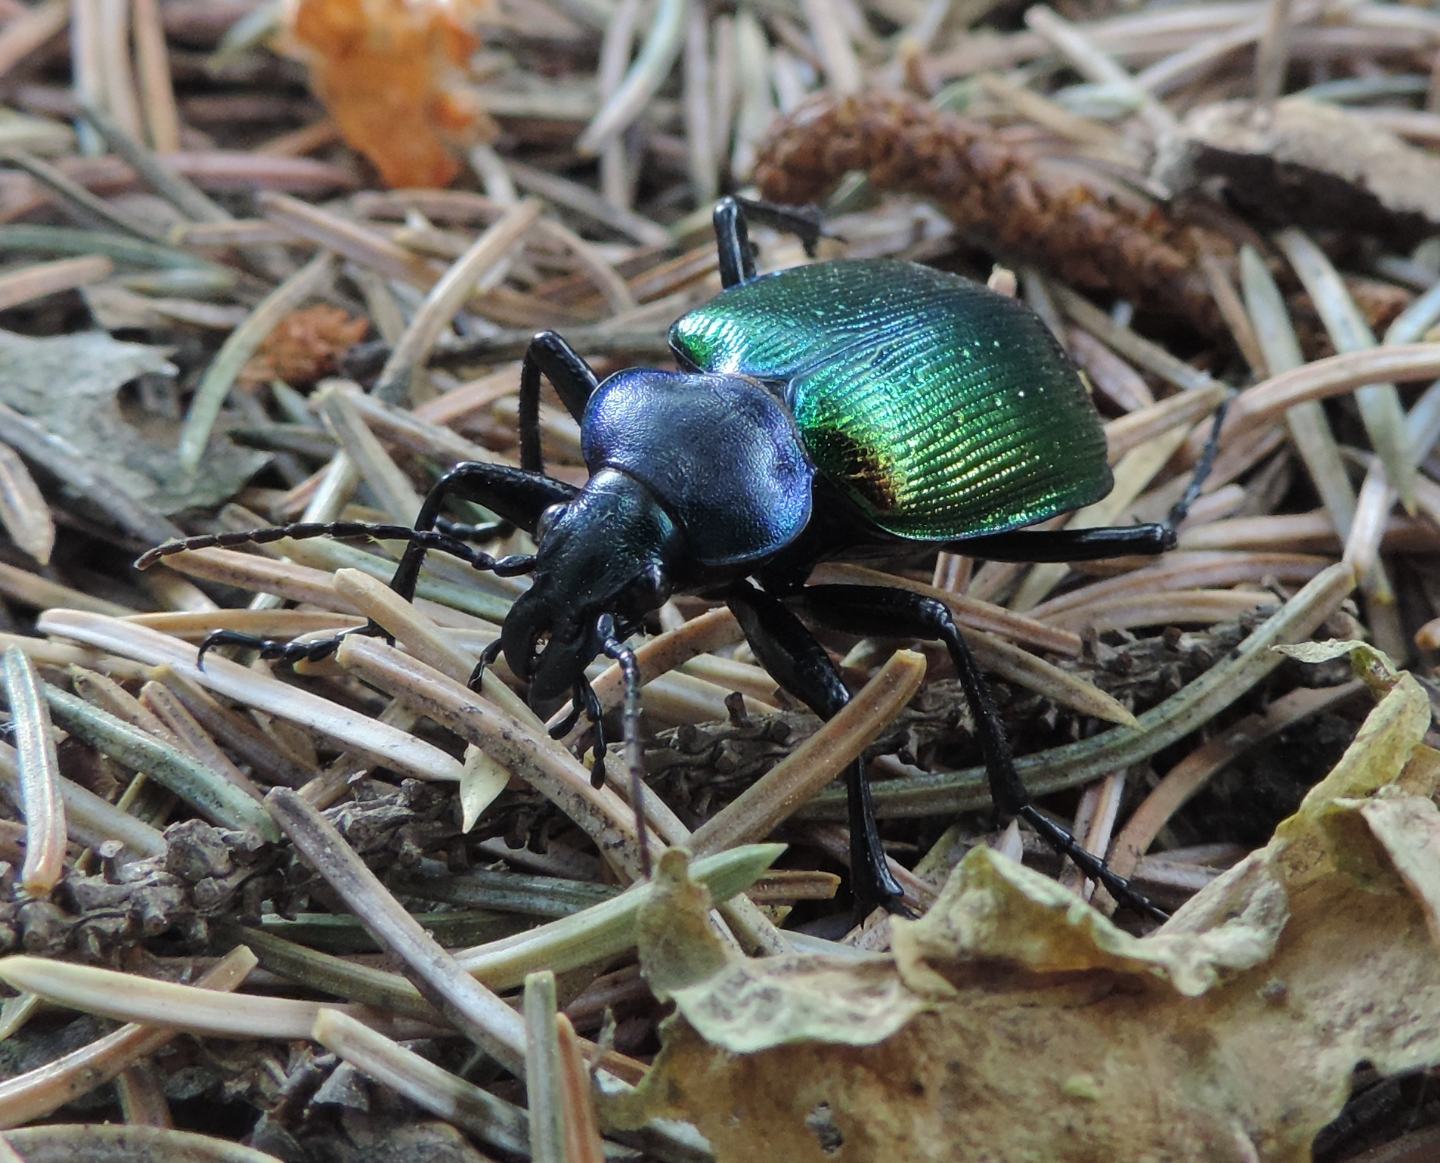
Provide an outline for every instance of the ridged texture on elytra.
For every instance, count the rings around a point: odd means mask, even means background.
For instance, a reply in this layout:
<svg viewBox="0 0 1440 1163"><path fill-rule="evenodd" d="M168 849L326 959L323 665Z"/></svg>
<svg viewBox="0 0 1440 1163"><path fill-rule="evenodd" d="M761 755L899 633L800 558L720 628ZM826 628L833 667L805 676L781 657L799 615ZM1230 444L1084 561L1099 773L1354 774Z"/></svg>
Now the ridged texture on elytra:
<svg viewBox="0 0 1440 1163"><path fill-rule="evenodd" d="M899 537L921 540L953 540L1019 528L1092 502L1109 492L1111 480L1101 422L1072 364L1038 316L1019 303L959 277L910 263L876 260L825 263L778 272L730 289L676 322L669 338L679 358L705 371L742 374L783 384L806 447L821 472L846 492L879 527Z"/></svg>

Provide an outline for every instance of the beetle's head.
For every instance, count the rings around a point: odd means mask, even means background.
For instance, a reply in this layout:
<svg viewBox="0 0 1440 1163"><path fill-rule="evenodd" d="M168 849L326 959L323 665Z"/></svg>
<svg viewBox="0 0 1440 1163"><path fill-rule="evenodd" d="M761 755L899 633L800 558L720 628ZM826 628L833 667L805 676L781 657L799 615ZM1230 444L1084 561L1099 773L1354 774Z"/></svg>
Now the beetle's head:
<svg viewBox="0 0 1440 1163"><path fill-rule="evenodd" d="M547 509L535 531L537 549L531 587L513 605L502 627L501 642L507 664L516 676L530 683L529 703L540 711L552 709L571 693L589 663L615 638L615 624L633 622L659 607L670 596L671 580L683 556L683 535L644 485L615 469L601 469L570 502Z"/></svg>

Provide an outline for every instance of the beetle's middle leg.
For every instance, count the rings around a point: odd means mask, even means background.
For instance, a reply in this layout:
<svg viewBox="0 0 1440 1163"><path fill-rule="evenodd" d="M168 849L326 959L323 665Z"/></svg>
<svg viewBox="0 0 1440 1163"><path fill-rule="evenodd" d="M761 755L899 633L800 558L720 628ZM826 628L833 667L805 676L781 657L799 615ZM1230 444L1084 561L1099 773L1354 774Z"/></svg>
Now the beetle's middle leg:
<svg viewBox="0 0 1440 1163"><path fill-rule="evenodd" d="M804 587L788 600L819 622L849 632L887 637L908 636L941 641L947 648L972 711L996 809L1003 815L1023 818L1052 848L1074 861L1087 876L1100 882L1115 898L1163 919L1164 913L1130 886L1129 880L1112 871L1103 859L1083 848L1069 830L1038 810L1014 767L1012 752L992 696L946 605L911 591L885 587L823 584Z"/></svg>
<svg viewBox="0 0 1440 1163"><path fill-rule="evenodd" d="M775 597L746 582L740 582L727 595L727 600L762 666L784 688L802 701L823 720L833 717L852 698L837 668L824 649L794 614ZM857 758L845 770L849 816L852 887L858 902L867 910L879 904L891 911L903 911L903 890L890 871L876 825L869 784L864 772L864 760Z"/></svg>

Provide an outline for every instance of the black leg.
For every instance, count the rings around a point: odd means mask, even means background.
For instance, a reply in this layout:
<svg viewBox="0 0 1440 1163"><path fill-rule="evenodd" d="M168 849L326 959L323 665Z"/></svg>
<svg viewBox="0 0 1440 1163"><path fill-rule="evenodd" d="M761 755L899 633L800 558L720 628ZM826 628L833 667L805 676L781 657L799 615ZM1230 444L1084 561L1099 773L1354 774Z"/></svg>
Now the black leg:
<svg viewBox="0 0 1440 1163"><path fill-rule="evenodd" d="M224 646L236 646L257 651L261 658L270 661L278 661L291 665L303 661L320 661L334 654L345 637L351 634L372 635L378 631L372 622L327 638L302 641L290 641L270 639L235 631L222 630L209 633L197 649L196 664L203 670L205 656L210 650Z"/></svg>
<svg viewBox="0 0 1440 1163"><path fill-rule="evenodd" d="M592 786L598 789L605 784L605 763L608 743L605 732L604 719L604 710L596 693L590 683L582 677L579 681L576 697L594 728L594 740L593 745L594 759L591 770Z"/></svg>
<svg viewBox="0 0 1440 1163"><path fill-rule="evenodd" d="M551 738L558 740L564 738L578 723L584 708L584 697L578 682L572 690L572 697L571 708L561 720L549 728L548 733Z"/></svg>
<svg viewBox="0 0 1440 1163"><path fill-rule="evenodd" d="M1073 530L1021 530L979 537L947 544L948 550L987 560L1034 563L1087 561L1132 555L1159 555L1175 547L1175 531L1168 524L1147 523L1124 527L1108 527Z"/></svg>
<svg viewBox="0 0 1440 1163"><path fill-rule="evenodd" d="M833 717L851 698L833 661L804 625L778 599L743 581L726 598L762 666L787 690L800 699L823 720ZM863 760L857 759L846 771L853 890L860 905L867 910L877 905L900 912L903 890L889 870L876 825L870 789L863 768Z"/></svg>
<svg viewBox="0 0 1440 1163"><path fill-rule="evenodd" d="M522 468L532 472L542 472L543 462L539 425L539 395L541 374L549 379L566 408L577 421L581 418L590 395L599 382L596 375L583 358L556 332L542 331L533 337L523 357L519 397L519 425Z"/></svg>
<svg viewBox="0 0 1440 1163"><path fill-rule="evenodd" d="M727 195L717 202L713 216L722 286L728 288L750 281L755 277L754 250L748 238L747 220L753 219L799 237L807 254L814 258L822 232L820 212L814 206L788 206Z"/></svg>
<svg viewBox="0 0 1440 1163"><path fill-rule="evenodd" d="M453 499L476 501L495 512L503 519L532 532L542 512L552 504L568 502L578 492L573 487L531 471L481 462L461 462L445 473L429 490L416 517L415 529L421 533L437 527L444 504ZM391 589L407 600L412 600L427 546L411 541L391 581Z"/></svg>
<svg viewBox="0 0 1440 1163"><path fill-rule="evenodd" d="M816 621L854 633L891 637L904 636L941 641L948 650L973 713L997 811L1006 816L1019 816L1057 851L1073 860L1086 875L1098 881L1117 899L1163 919L1164 914L1096 856L1080 846L1070 831L1036 809L1014 766L1011 750L990 691L945 604L909 591L882 587L846 585L817 585L803 588L790 600Z"/></svg>
<svg viewBox="0 0 1440 1163"><path fill-rule="evenodd" d="M1158 555L1175 548L1179 528L1199 494L1218 454L1220 434L1229 403L1226 399L1216 411L1208 439L1184 493L1163 522L1120 527L1054 530L1022 530L973 538L948 544L949 550L988 560L1030 562L1067 562L1097 560L1126 555Z"/></svg>
<svg viewBox="0 0 1440 1163"><path fill-rule="evenodd" d="M411 601L425 553L433 549L444 551L478 568L508 576L529 572L535 562L531 555L514 555L498 559L437 528L443 503L452 498L478 501L497 512L502 518L532 531L542 512L550 505L569 501L578 492L573 486L513 467L466 461L449 471L434 485L422 505L415 527L357 522L302 523L251 530L204 535L155 547L136 561L137 568L146 568L162 557L192 549L269 543L286 538L353 537L405 540L408 544L390 584L393 591ZM199 649L199 658L218 645L238 645L258 650L263 658L288 662L323 659L334 653L345 635L295 644L221 630L207 637ZM347 633L381 634L380 628L371 623Z"/></svg>
<svg viewBox="0 0 1440 1163"><path fill-rule="evenodd" d="M497 637L491 644L484 648L467 681L467 688L478 691L482 688L485 671L494 664L501 654L503 649L502 641Z"/></svg>
<svg viewBox="0 0 1440 1163"><path fill-rule="evenodd" d="M722 286L727 289L749 281L756 276L753 249L749 241L744 210L734 197L724 197L716 205L713 216Z"/></svg>
<svg viewBox="0 0 1440 1163"><path fill-rule="evenodd" d="M326 523L305 523L232 533L203 536L157 548L145 556L152 559L180 550L222 545L266 543L288 537L305 538L328 536L339 538L362 536L380 540L396 539L407 540L406 556L436 549L450 554L480 570L493 571L503 576L513 576L533 569L534 559L531 555L512 555L498 559L441 531L359 522L334 522ZM335 653L346 636L353 634L379 636L383 630L371 620L364 625L327 638L301 641L281 641L228 630L215 631L205 637L197 651L197 664L203 667L205 653L220 646L238 646L256 650L263 659L293 664L302 661L319 661Z"/></svg>

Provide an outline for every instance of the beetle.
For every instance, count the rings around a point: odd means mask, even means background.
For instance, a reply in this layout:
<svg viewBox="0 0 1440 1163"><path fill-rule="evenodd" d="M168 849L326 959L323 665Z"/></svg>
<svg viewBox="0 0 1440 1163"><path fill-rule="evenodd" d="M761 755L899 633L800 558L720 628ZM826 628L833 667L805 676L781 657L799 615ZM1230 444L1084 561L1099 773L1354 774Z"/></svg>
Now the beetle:
<svg viewBox="0 0 1440 1163"><path fill-rule="evenodd" d="M640 678L627 638L675 592L726 602L764 669L823 720L834 716L851 698L836 665L801 619L859 634L939 640L950 656L970 705L997 812L1021 819L1118 898L1156 910L1066 829L1036 808L1020 780L993 699L946 605L908 590L868 585L806 584L814 565L825 559L896 550L950 548L990 560L1074 561L1169 550L1213 459L1219 424L1184 496L1164 522L1109 528L1043 531L1026 527L1098 500L1113 486L1100 418L1073 363L1043 321L1022 303L954 274L898 260L837 260L757 275L745 217L758 211L785 219L785 209L725 197L713 213L723 291L675 321L668 336L679 370L632 368L599 379L580 354L553 331L538 332L523 355L519 389L520 468L471 461L455 465L429 490L413 528L349 522L302 524L192 538L152 549L136 565L185 549L321 535L397 538L409 541L390 584L411 599L425 552L441 548L484 570L532 577L476 671L502 654L535 709L548 713L572 698L571 724L583 710L599 725L600 708L584 672L603 653L622 665L626 682L626 738L635 747ZM887 865L861 760L846 769L853 889L860 904L900 909L902 890ZM588 479L579 489L545 474L538 423L542 376L579 423ZM441 511L456 498L478 503L534 536L536 552L495 558L468 544ZM291 644L220 630L201 647L240 643L278 660L318 659L335 651L339 638Z"/></svg>

